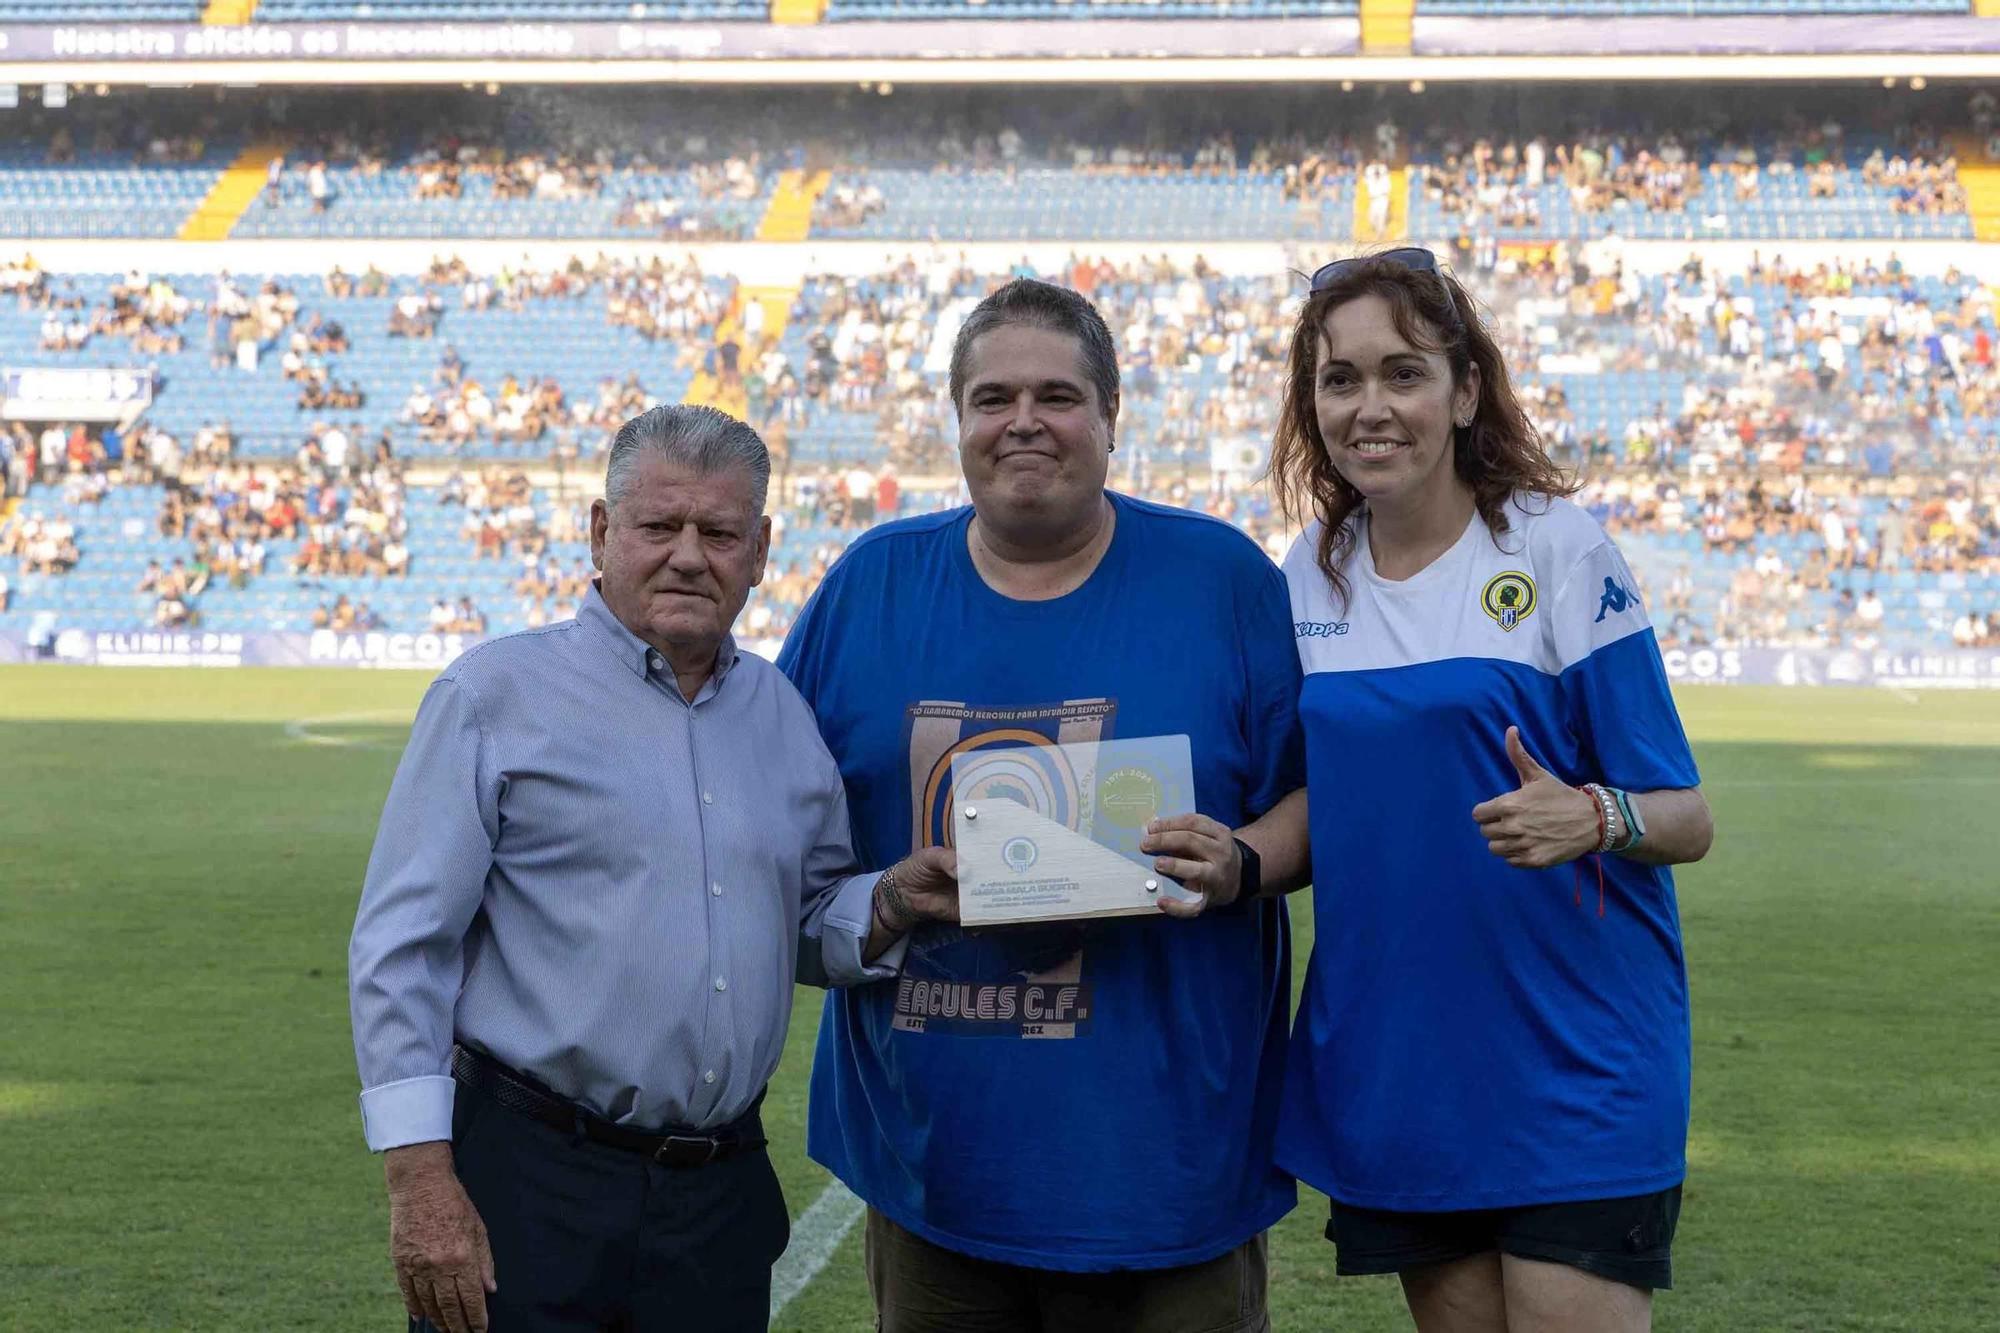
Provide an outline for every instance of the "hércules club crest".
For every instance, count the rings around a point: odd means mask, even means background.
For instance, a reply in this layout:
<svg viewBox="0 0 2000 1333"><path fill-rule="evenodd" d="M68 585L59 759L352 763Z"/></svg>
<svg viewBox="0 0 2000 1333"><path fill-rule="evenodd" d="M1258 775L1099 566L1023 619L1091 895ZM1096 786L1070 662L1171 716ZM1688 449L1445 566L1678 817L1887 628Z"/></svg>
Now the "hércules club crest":
<svg viewBox="0 0 2000 1333"><path fill-rule="evenodd" d="M1517 571L1507 571L1496 575L1485 584L1480 600L1483 611L1497 623L1503 631L1511 631L1534 611L1537 603L1537 594L1534 582L1527 574Z"/></svg>

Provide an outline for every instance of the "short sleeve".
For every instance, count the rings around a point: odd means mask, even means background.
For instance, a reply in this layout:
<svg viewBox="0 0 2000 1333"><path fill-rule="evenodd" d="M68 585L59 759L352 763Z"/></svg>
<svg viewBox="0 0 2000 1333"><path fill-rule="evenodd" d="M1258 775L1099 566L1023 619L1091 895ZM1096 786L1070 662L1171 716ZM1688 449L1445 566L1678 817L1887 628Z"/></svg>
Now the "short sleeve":
<svg viewBox="0 0 2000 1333"><path fill-rule="evenodd" d="M1304 740L1297 713L1303 678L1298 651L1295 647L1289 597L1284 574L1266 562L1256 574L1239 612L1239 632L1247 678L1247 745L1249 768L1244 800L1247 818L1261 817L1287 795L1305 785Z"/></svg>
<svg viewBox="0 0 2000 1333"><path fill-rule="evenodd" d="M1613 542L1604 538L1569 566L1548 610L1571 724L1580 738L1585 769L1612 786L1638 791L1690 788L1699 785L1699 775L1671 693L1654 632L1629 567Z"/></svg>

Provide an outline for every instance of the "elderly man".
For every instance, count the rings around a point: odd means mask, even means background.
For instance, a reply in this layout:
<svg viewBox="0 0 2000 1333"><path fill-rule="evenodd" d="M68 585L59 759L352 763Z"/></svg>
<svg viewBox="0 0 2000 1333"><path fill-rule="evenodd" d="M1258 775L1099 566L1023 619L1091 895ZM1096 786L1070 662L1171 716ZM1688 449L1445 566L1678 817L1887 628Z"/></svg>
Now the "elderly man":
<svg viewBox="0 0 2000 1333"><path fill-rule="evenodd" d="M368 871L350 951L351 1003L367 1144L385 1155L395 1272L413 1328L472 1329L764 1329L771 1264L787 1243L788 1215L765 1151L757 1107L782 1049L794 979L836 985L894 973L901 934L920 916L956 917L948 854L933 851L878 876L855 874L843 784L797 693L771 665L736 650L728 631L766 566L768 455L752 429L708 408L659 407L625 424L611 448L604 498L591 507L591 555L601 573L576 620L498 639L462 655L428 690L388 798Z"/></svg>
<svg viewBox="0 0 2000 1333"><path fill-rule="evenodd" d="M1294 1186L1271 1165L1289 992L1288 930L1276 891L1296 885L1302 868L1275 865L1259 879L1262 830L1246 826L1303 784L1296 715L1300 681L1283 578L1252 541L1224 522L1105 491L1120 395L1113 340L1100 315L1074 291L1017 280L981 302L959 331L949 376L970 508L889 523L862 536L829 574L791 634L779 662L811 705L845 779L863 859L946 846L953 756L988 747L1187 735L1198 808L1156 824L1144 846L1161 870L1202 893L1201 912L974 932L925 923L910 938L899 984L833 993L823 1020L812 1082L809 1150L868 1203L867 1268L883 1330L1204 1331L1267 1329L1264 1231L1294 1204Z"/></svg>

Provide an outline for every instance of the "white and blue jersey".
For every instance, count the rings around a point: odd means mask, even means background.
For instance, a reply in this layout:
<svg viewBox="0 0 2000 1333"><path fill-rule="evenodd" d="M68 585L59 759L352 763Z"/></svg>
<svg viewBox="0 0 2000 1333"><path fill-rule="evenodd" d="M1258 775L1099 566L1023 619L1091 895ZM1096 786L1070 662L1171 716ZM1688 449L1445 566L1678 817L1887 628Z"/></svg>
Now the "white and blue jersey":
<svg viewBox="0 0 2000 1333"><path fill-rule="evenodd" d="M1528 752L1565 783L1596 781L1634 791L1698 786L1698 774L1670 695L1654 635L1625 560L1594 519L1569 501L1522 494L1508 503L1509 531L1496 538L1477 514L1451 549L1413 577L1395 582L1376 573L1363 510L1341 567L1350 587L1343 603L1314 564L1318 528L1304 533L1284 563L1304 680L1300 710L1306 737L1317 936L1290 1050L1278 1150L1279 1164L1344 1204L1397 1211L1454 1211L1635 1195L1672 1187L1684 1178L1690 1078L1688 997L1671 872L1612 855L1541 870L1516 869L1489 851L1471 809L1520 785L1503 737L1515 725Z"/></svg>

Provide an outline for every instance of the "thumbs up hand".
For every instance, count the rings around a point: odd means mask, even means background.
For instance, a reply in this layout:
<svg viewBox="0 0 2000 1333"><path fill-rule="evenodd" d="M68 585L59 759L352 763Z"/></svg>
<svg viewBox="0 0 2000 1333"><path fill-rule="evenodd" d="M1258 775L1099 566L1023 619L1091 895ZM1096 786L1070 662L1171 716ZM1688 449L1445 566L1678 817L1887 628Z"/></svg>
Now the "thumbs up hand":
<svg viewBox="0 0 2000 1333"><path fill-rule="evenodd" d="M1505 739L1506 750L1520 781L1519 788L1474 806L1472 814L1493 853L1520 868L1543 868L1567 862L1596 849L1600 839L1597 803L1589 794L1565 784L1541 766L1521 742L1518 727L1509 726Z"/></svg>

